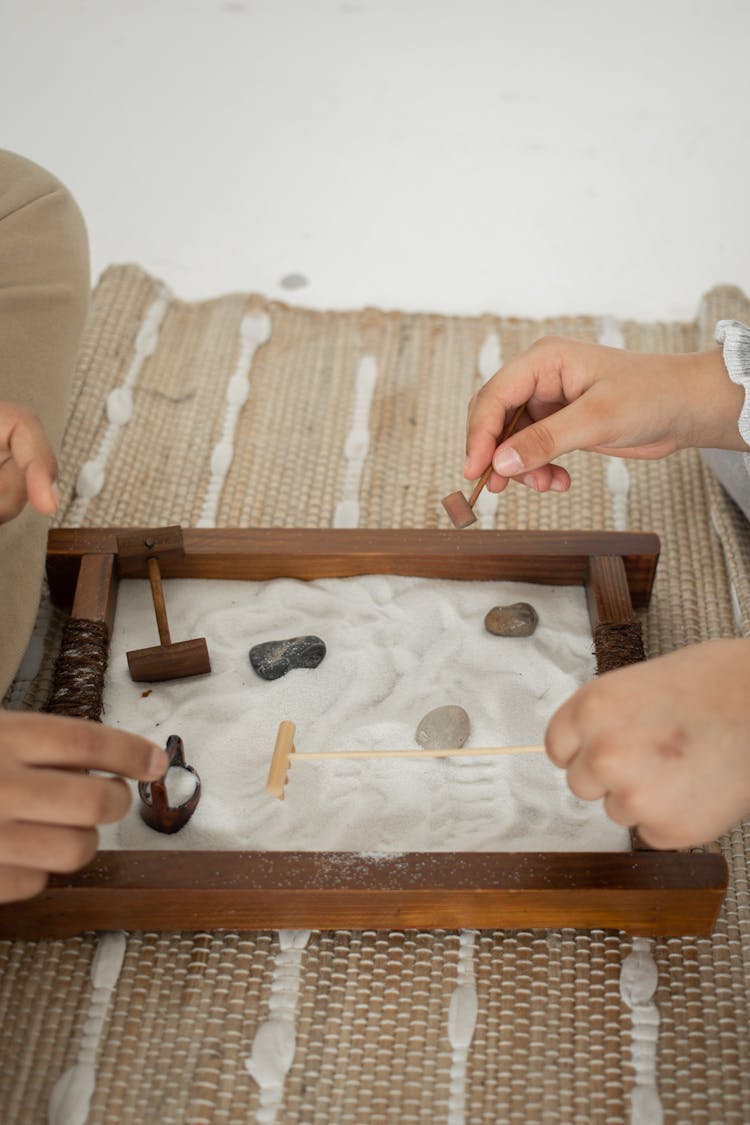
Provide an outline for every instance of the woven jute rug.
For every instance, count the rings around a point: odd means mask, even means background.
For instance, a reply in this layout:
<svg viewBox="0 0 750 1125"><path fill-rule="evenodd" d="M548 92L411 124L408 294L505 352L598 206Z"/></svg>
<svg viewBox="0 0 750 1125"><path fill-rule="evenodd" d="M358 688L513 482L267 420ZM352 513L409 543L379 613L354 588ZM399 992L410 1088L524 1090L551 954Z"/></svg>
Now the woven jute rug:
<svg viewBox="0 0 750 1125"><path fill-rule="evenodd" d="M128 934L122 971L105 1003L92 984L91 968L99 937L0 943L0 1122L46 1122L52 1089L64 1071L87 1058L96 1071L88 1122L173 1125L264 1120L310 1125L433 1122L620 1122L631 1120L631 1014L619 996L620 965L633 944L625 933L559 931L470 934L478 1007L475 1031L462 1059L466 1081L456 1094L456 1053L448 1037L448 1015L468 937L463 932L313 932L298 960L300 985L292 1010L297 1045L281 1090L264 1097L245 1064L283 970L278 933ZM81 355L61 459L61 524L196 525L205 514L230 381L243 346L241 326L248 314L268 314L270 335L251 357L248 394L235 413L233 452L213 513L216 526L331 526L351 484L351 432L361 357L373 356L377 376L366 420L370 438L356 483L359 525L373 527L447 527L439 498L461 485L466 402L479 384L486 350L507 358L546 332L664 352L709 347L718 318L750 319L750 303L740 291L724 286L706 295L693 322L648 324L581 317L536 321L487 315L474 318L368 310L352 312L307 311L243 294L184 304L136 266L108 269L98 284ZM750 531L696 452L690 451L660 463L630 462L626 508L607 477L613 466L603 458L577 454L566 459L576 482L569 494L544 497L513 487L483 519L498 527L654 530L663 550L645 632L649 654L750 630ZM666 1121L743 1123L750 1119L750 904L748 896L748 826L721 841L731 872L729 893L712 938L654 941L659 983L655 998L659 1016L656 1080ZM62 622L54 612L43 617L44 655L38 675L12 688L16 705L42 707Z"/></svg>

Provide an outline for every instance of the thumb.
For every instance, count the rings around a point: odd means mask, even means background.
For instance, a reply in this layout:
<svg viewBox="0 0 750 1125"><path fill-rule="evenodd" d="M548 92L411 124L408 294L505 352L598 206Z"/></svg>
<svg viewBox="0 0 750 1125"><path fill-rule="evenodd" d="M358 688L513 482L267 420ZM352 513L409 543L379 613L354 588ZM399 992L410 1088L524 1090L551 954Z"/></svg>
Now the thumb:
<svg viewBox="0 0 750 1125"><path fill-rule="evenodd" d="M507 477L516 476L549 464L563 454L578 449L591 449L602 441L600 426L585 405L579 400L518 431L506 441L499 445L492 459L493 467L499 475Z"/></svg>

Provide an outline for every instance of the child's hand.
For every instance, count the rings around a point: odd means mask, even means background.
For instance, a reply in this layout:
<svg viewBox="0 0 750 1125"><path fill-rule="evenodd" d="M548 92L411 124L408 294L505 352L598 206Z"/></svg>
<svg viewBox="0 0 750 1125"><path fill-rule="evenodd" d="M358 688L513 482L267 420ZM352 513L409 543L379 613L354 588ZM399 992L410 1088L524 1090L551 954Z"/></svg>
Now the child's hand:
<svg viewBox="0 0 750 1125"><path fill-rule="evenodd" d="M571 482L566 469L553 463L561 454L580 449L626 457L650 459L661 457L687 445L747 450L739 434L738 421L743 401L743 389L731 382L720 351L670 356L641 354L549 336L511 360L481 388L469 404L465 477L476 480L492 460L494 469L486 486L495 493L504 490L511 476L540 491L567 491ZM522 403L529 403L517 432L496 449L498 439L508 414Z"/></svg>
<svg viewBox="0 0 750 1125"><path fill-rule="evenodd" d="M58 502L56 485L57 469L56 459L37 415L26 406L8 401L0 401L0 523L7 522L18 516L28 500L40 513L51 515L57 510Z"/></svg>
<svg viewBox="0 0 750 1125"><path fill-rule="evenodd" d="M602 798L609 817L624 825L636 825L646 842L657 848L678 848L712 841L750 811L750 640L720 640L692 646L676 653L608 673L579 689L552 717L546 732L546 750L554 763L566 769L569 788L587 801Z"/></svg>
<svg viewBox="0 0 750 1125"><path fill-rule="evenodd" d="M95 854L98 843L96 824L114 822L126 814L132 797L123 777L152 781L164 776L168 760L163 750L143 738L95 723L53 716L0 710L0 903L28 898L44 890L49 872L72 872L87 863ZM96 777L80 771L93 769L115 773L121 777Z"/></svg>

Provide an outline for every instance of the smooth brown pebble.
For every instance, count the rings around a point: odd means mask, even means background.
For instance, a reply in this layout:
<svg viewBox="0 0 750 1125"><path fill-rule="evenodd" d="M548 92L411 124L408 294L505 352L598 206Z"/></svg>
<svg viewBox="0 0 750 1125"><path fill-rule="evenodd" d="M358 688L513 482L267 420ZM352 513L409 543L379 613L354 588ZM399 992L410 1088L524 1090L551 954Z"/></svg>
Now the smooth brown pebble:
<svg viewBox="0 0 750 1125"><path fill-rule="evenodd" d="M415 738L419 745L429 750L460 748L465 744L470 732L470 722L468 714L462 707L455 705L446 705L434 709L424 716L417 726Z"/></svg>
<svg viewBox="0 0 750 1125"><path fill-rule="evenodd" d="M487 613L484 622L487 631L495 635L510 637L521 637L533 635L538 623L538 616L533 606L523 601L506 606L496 606Z"/></svg>

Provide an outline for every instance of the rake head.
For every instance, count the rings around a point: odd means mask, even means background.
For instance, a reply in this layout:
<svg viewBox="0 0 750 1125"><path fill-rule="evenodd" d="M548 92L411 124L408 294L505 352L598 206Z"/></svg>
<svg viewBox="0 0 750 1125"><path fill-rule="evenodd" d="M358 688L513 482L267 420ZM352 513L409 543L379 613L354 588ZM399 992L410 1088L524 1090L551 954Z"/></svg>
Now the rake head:
<svg viewBox="0 0 750 1125"><path fill-rule="evenodd" d="M291 762L291 757L294 752L294 739L296 728L292 721L285 720L280 723L266 786L266 790L269 794L282 800L284 799L284 790L287 782L288 772Z"/></svg>

